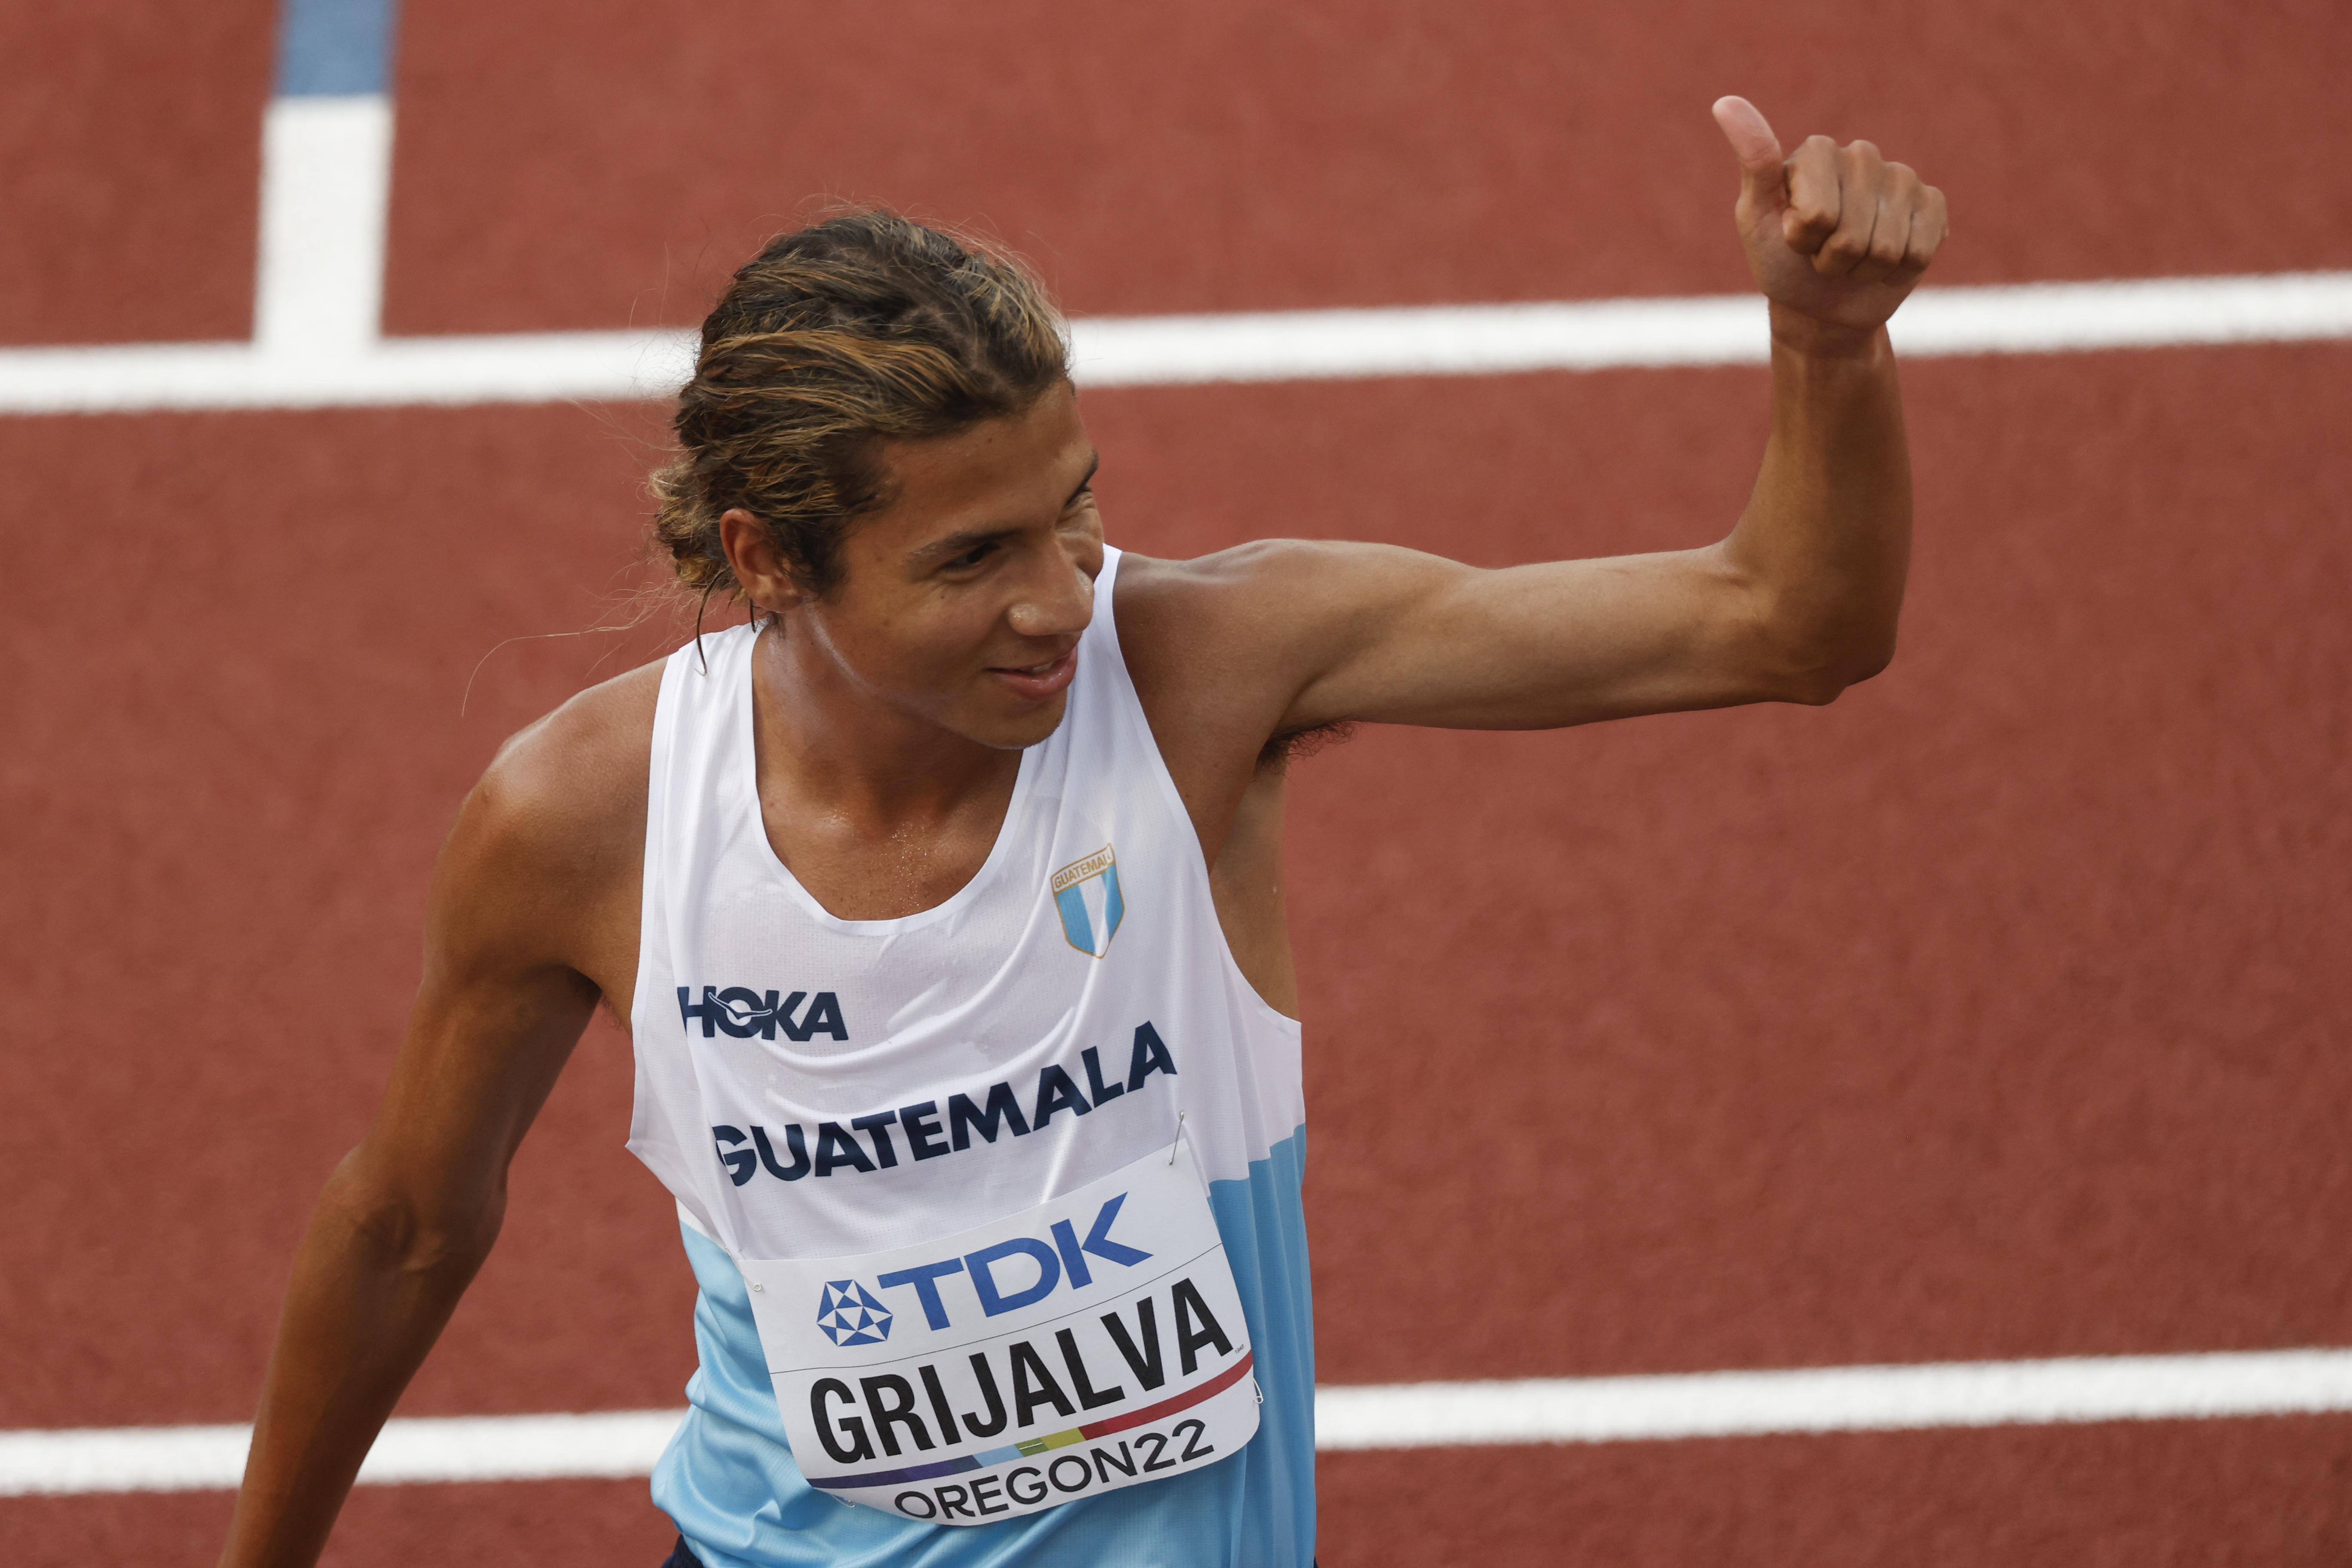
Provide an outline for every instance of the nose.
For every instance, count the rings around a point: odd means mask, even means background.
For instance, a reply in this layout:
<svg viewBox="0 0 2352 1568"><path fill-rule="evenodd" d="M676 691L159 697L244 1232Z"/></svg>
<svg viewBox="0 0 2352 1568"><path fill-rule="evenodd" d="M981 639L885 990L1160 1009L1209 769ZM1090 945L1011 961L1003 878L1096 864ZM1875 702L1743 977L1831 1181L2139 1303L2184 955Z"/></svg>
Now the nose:
<svg viewBox="0 0 2352 1568"><path fill-rule="evenodd" d="M1092 620L1095 580L1067 548L1038 552L1034 568L1020 595L1007 609L1007 622L1021 637L1041 638L1074 637L1084 632Z"/></svg>

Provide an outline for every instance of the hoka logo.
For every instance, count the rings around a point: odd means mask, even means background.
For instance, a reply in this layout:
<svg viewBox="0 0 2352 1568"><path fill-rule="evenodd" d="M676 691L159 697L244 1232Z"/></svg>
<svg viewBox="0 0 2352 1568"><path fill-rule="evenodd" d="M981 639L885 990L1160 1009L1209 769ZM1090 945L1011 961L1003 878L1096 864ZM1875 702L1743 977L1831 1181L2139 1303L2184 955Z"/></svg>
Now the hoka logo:
<svg viewBox="0 0 2352 1568"><path fill-rule="evenodd" d="M778 991L755 992L742 987L717 988L704 985L701 1003L692 1003L690 987L681 985L676 989L683 1024L688 1029L699 1018L702 1037L709 1039L720 1031L732 1037L774 1040L779 1026L790 1041L805 1042L821 1033L844 1043L850 1038L835 993L817 992L812 1000L806 992L795 991L781 998ZM797 1020L793 1016L805 1000L807 1006Z"/></svg>

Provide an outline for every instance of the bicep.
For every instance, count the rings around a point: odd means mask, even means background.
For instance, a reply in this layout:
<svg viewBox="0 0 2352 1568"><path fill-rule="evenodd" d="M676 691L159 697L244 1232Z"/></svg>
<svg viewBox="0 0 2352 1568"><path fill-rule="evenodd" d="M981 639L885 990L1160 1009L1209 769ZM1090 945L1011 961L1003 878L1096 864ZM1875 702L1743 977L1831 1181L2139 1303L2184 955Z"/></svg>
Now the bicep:
<svg viewBox="0 0 2352 1568"><path fill-rule="evenodd" d="M1808 700L1805 672L1777 659L1755 592L1716 548L1484 570L1410 551L1349 546L1325 554L1311 577L1308 641L1298 662L1304 676L1283 725L1293 730L1356 720L1459 728L1549 728L1620 717L1775 699Z"/></svg>
<svg viewBox="0 0 2352 1568"><path fill-rule="evenodd" d="M459 1225L502 1198L507 1164L568 1059L599 998L595 986L563 959L562 936L574 900L494 802L479 791L468 802L436 868L427 919L425 969L408 1024L379 1112L359 1153L373 1185L427 1226Z"/></svg>

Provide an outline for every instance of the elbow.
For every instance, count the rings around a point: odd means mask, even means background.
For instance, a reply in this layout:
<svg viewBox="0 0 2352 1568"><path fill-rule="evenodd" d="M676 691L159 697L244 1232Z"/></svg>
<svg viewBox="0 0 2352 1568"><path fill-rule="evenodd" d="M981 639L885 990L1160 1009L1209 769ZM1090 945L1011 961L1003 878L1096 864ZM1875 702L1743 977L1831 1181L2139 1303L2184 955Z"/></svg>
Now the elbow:
<svg viewBox="0 0 2352 1568"><path fill-rule="evenodd" d="M1728 579L1738 591L1732 637L1754 699L1822 707L1833 701L1848 688L1878 675L1891 664L1895 651L1901 597L1899 584L1893 592L1795 591L1734 572Z"/></svg>
<svg viewBox="0 0 2352 1568"><path fill-rule="evenodd" d="M367 1171L357 1150L338 1172L331 1194L340 1219L383 1271L405 1276L469 1279L488 1256L501 1227L505 1199L503 1181L482 1192L416 1191L406 1184Z"/></svg>
<svg viewBox="0 0 2352 1568"><path fill-rule="evenodd" d="M1853 637L1781 649L1770 659L1769 679L1776 699L1809 706L1828 706L1849 688L1879 675L1891 664L1896 648L1894 629L1890 626L1881 635Z"/></svg>
<svg viewBox="0 0 2352 1568"><path fill-rule="evenodd" d="M1870 646L1858 651L1852 659L1844 677L1845 684L1850 685L1868 680L1884 672L1893 662L1897 648L1894 630L1890 627L1884 637Z"/></svg>
<svg viewBox="0 0 2352 1568"><path fill-rule="evenodd" d="M1820 701L1825 705L1848 688L1868 680L1880 674L1891 665L1895 655L1895 639L1891 631L1883 638L1845 652L1827 673L1832 684Z"/></svg>

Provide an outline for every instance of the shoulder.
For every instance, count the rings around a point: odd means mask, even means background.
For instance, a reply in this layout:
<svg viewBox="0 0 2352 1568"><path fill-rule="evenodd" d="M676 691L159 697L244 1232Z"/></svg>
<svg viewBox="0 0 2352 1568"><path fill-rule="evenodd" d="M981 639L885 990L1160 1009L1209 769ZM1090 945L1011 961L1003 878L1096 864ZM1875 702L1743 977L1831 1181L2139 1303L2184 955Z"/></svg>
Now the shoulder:
<svg viewBox="0 0 2352 1568"><path fill-rule="evenodd" d="M654 716L664 665L658 660L583 691L506 741L468 796L451 837L448 858L452 871L501 879L520 879L529 886L502 889L502 893L544 889L563 897L587 896L616 879L634 881L641 866Z"/></svg>
<svg viewBox="0 0 2352 1568"><path fill-rule="evenodd" d="M1297 575L1292 542L1257 542L1204 557L1178 562L1125 553L1116 580L1113 605L1122 658L1164 752L1181 747L1205 724L1219 730L1234 727L1220 749L1254 747L1249 733L1272 721L1272 713L1234 688L1234 672L1252 668L1252 653L1268 635L1281 636L1278 584Z"/></svg>
<svg viewBox="0 0 2352 1568"><path fill-rule="evenodd" d="M1302 588L1335 555L1363 548L1349 544L1289 539L1256 540L1190 560L1167 560L1124 552L1115 589L1122 628L1135 619L1153 620L1172 616L1192 620L1244 616L1270 607L1288 590Z"/></svg>
<svg viewBox="0 0 2352 1568"><path fill-rule="evenodd" d="M1147 707L1189 711L1196 703L1237 706L1265 726L1255 746L1290 723L1292 704L1305 689L1387 626L1409 605L1468 568L1419 552L1373 543L1278 539L1257 541L1193 560L1166 561L1129 554L1123 558L1114 590L1120 646Z"/></svg>
<svg viewBox="0 0 2352 1568"><path fill-rule="evenodd" d="M1395 599L1426 589L1433 578L1466 570L1454 563L1404 548L1360 542L1273 539L1255 541L1190 561L1169 561L1128 554L1122 560L1115 591L1123 645L1139 637L1148 643L1167 636L1191 639L1211 630L1254 642L1294 642L1324 637L1354 619L1376 614Z"/></svg>
<svg viewBox="0 0 2352 1568"><path fill-rule="evenodd" d="M483 776L483 784L519 802L527 800L552 807L593 810L625 775L642 800L649 761L656 705L666 660L656 660L583 690L504 741Z"/></svg>

